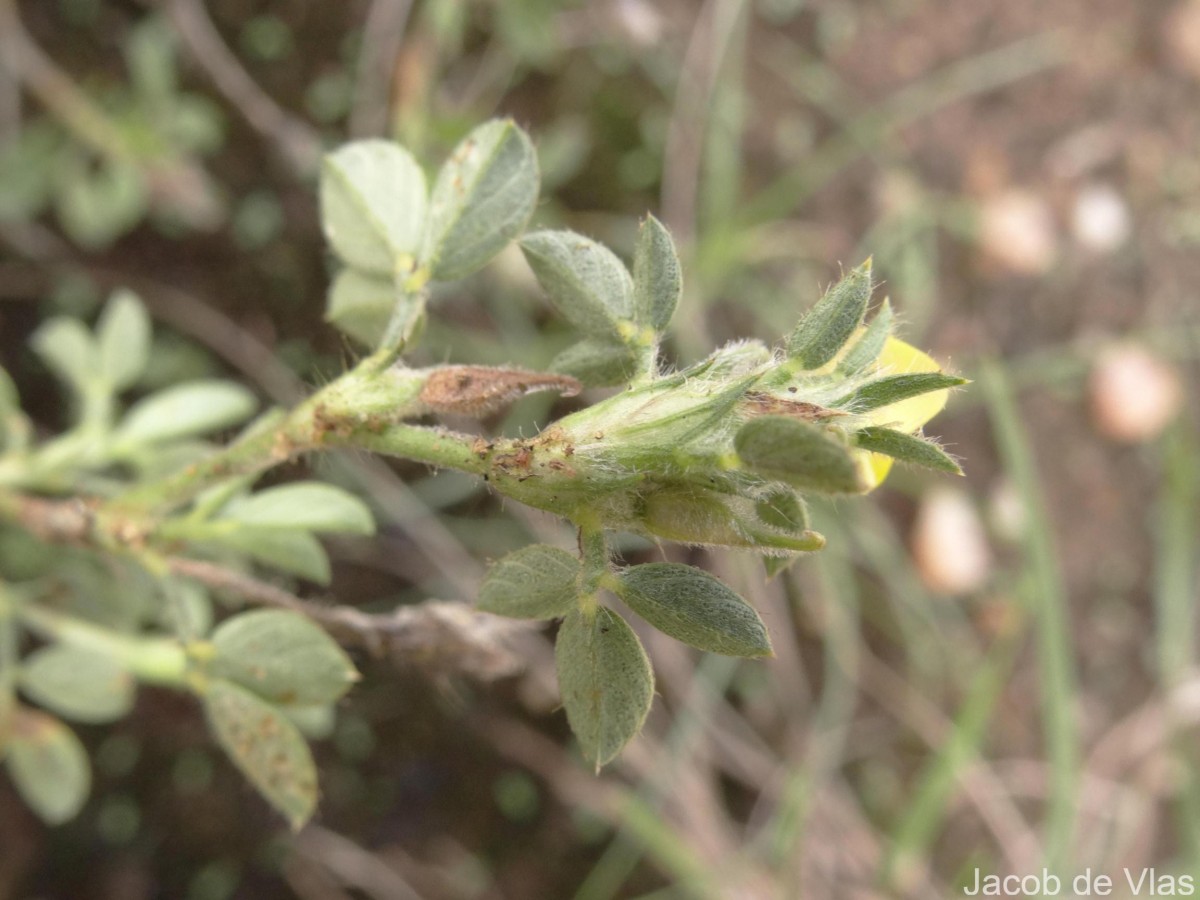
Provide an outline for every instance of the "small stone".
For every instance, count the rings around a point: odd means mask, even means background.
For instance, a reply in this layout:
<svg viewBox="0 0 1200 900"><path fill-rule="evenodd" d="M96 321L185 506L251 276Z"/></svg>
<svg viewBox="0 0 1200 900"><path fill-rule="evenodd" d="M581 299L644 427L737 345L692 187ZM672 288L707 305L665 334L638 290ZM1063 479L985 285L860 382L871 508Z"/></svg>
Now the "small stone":
<svg viewBox="0 0 1200 900"><path fill-rule="evenodd" d="M1178 373L1173 368L1141 346L1130 344L1121 344L1108 349L1097 360L1089 381L1091 415L1097 430L1107 438L1122 443L1142 443L1157 437L1178 414L1183 404L1183 391Z"/></svg>
<svg viewBox="0 0 1200 900"><path fill-rule="evenodd" d="M937 488L925 495L918 511L912 534L912 551L917 570L922 580L930 590L940 594L961 595L979 592L986 585L992 570L993 557L982 522L969 496L958 488Z"/></svg>
<svg viewBox="0 0 1200 900"><path fill-rule="evenodd" d="M1030 190L1010 189L985 200L981 209L979 240L980 248L989 259L1010 272L1023 275L1041 275L1050 269L1057 255L1058 237L1053 216L1048 204Z"/></svg>
<svg viewBox="0 0 1200 900"><path fill-rule="evenodd" d="M1072 231L1076 242L1083 247L1097 253L1106 253L1117 249L1127 241L1131 232L1131 219L1128 207L1123 197L1111 186L1103 184L1093 184L1083 188L1076 196L1072 216Z"/></svg>

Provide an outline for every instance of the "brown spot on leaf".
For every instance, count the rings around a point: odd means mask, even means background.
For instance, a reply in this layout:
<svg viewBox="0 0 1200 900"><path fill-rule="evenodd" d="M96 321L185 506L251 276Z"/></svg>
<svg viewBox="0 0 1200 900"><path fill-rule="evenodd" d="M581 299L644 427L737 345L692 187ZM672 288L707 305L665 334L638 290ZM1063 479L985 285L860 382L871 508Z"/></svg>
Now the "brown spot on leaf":
<svg viewBox="0 0 1200 900"><path fill-rule="evenodd" d="M783 415L810 421L818 421L848 415L844 411L823 407L817 404L804 401L795 401L777 397L766 392L750 391L745 394L743 401L745 411L753 415Z"/></svg>

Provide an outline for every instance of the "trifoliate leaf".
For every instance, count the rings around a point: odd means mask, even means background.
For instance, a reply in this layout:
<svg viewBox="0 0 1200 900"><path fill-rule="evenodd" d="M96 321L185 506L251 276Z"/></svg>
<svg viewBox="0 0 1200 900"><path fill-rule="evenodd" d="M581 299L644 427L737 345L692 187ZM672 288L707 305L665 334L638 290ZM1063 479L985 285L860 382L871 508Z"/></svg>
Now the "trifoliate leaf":
<svg viewBox="0 0 1200 900"><path fill-rule="evenodd" d="M635 319L640 324L647 325L657 332L665 330L673 315L682 291L682 270L672 238L660 221L650 214L641 225L635 252L633 270Z"/></svg>
<svg viewBox="0 0 1200 900"><path fill-rule="evenodd" d="M300 614L283 610L257 610L237 615L223 622L213 633L211 641L216 651L209 668L213 675L241 685L264 699L280 705L310 706L332 702L344 695L360 677L348 656L322 628Z"/></svg>
<svg viewBox="0 0 1200 900"><path fill-rule="evenodd" d="M273 528L287 528L318 532L372 534L375 529L373 517L367 505L355 495L332 485L315 482L303 482L272 487L247 496L235 498L221 510L220 518L235 521L246 525Z"/></svg>
<svg viewBox="0 0 1200 900"><path fill-rule="evenodd" d="M559 685L569 724L579 743L584 757L598 768L613 759L641 729L653 700L654 680L649 661L639 640L627 623L613 611L601 605L591 617L576 609L569 613L558 632L555 654Z"/></svg>
<svg viewBox="0 0 1200 900"><path fill-rule="evenodd" d="M114 390L119 391L132 386L142 373L149 359L151 332L151 322L142 303L130 290L119 290L111 297L99 319L96 330L100 374Z"/></svg>
<svg viewBox="0 0 1200 900"><path fill-rule="evenodd" d="M157 443L206 434L234 425L244 420L256 410L257 402L253 394L242 386L233 382L214 380L201 380L176 385L147 396L129 409L114 435L115 442L120 448Z"/></svg>
<svg viewBox="0 0 1200 900"><path fill-rule="evenodd" d="M619 322L630 319L633 313L633 281L624 264L606 247L573 231L537 231L521 239L521 247L528 262L551 301L566 319L591 336L599 334L617 335Z"/></svg>
<svg viewBox="0 0 1200 900"><path fill-rule="evenodd" d="M967 383L966 379L937 372L921 372L889 376L867 383L835 402L836 406L849 409L856 413L863 413L890 405L918 395L963 385Z"/></svg>
<svg viewBox="0 0 1200 900"><path fill-rule="evenodd" d="M427 191L423 172L409 152L393 142L373 139L351 143L326 156L322 166L320 186L321 219L326 236L337 255L350 266L389 277L415 261L426 223Z"/></svg>
<svg viewBox="0 0 1200 900"><path fill-rule="evenodd" d="M832 359L862 323L872 290L871 260L852 270L828 290L824 296L804 315L789 338L787 350L789 358L796 359L804 369L818 369Z"/></svg>
<svg viewBox="0 0 1200 900"><path fill-rule="evenodd" d="M5 759L11 779L21 797L44 823L51 825L61 824L75 817L85 803L91 788L91 771L86 750L73 731L59 720L41 712L27 708L17 708Z"/></svg>
<svg viewBox="0 0 1200 900"><path fill-rule="evenodd" d="M477 127L457 146L439 172L432 193L429 226L420 258L437 281L447 281L465 277L481 268L523 230L535 206L539 188L539 179L536 154L528 136L512 120L495 120Z"/></svg>
<svg viewBox="0 0 1200 900"><path fill-rule="evenodd" d="M781 416L763 416L747 422L735 436L735 449L746 467L766 477L786 482L797 488L833 493L858 493L867 489L863 474L850 448L818 426L798 419Z"/></svg>
<svg viewBox="0 0 1200 900"><path fill-rule="evenodd" d="M772 652L766 629L756 611L731 589L713 576L692 566L672 563L654 563L632 567L621 574L617 593L628 606L662 632L698 649L726 655L752 658L770 656Z"/></svg>
<svg viewBox="0 0 1200 900"><path fill-rule="evenodd" d="M22 691L40 705L70 720L85 723L107 723L122 718L133 708L136 684L132 675L108 655L66 644L55 644L38 650L25 657L20 668L19 681Z"/></svg>
<svg viewBox="0 0 1200 900"><path fill-rule="evenodd" d="M962 475L962 470L956 461L935 444L922 438L891 429L880 427L867 427L855 433L855 439L858 447L905 462L941 471Z"/></svg>
<svg viewBox="0 0 1200 900"><path fill-rule="evenodd" d="M498 560L489 570L481 588L477 606L483 611L520 619L548 619L563 616L575 607L579 591L580 559L566 551L546 545L538 544L520 549Z"/></svg>
<svg viewBox="0 0 1200 900"><path fill-rule="evenodd" d="M239 685L215 678L209 685L203 699L207 720L218 742L230 758L265 799L284 815L293 829L297 830L307 822L315 810L318 796L317 775L310 751L300 731L280 710Z"/></svg>

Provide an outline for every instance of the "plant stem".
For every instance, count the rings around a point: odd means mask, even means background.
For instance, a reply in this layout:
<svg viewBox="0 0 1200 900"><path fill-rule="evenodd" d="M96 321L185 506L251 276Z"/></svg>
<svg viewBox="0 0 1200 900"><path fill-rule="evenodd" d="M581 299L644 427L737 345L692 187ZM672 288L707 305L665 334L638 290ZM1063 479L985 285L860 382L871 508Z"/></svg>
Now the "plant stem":
<svg viewBox="0 0 1200 900"><path fill-rule="evenodd" d="M109 656L141 681L178 688L187 688L188 657L183 646L175 640L158 638L138 638L114 632L88 622L51 610L40 604L24 604L17 609L16 615L27 627L49 639Z"/></svg>

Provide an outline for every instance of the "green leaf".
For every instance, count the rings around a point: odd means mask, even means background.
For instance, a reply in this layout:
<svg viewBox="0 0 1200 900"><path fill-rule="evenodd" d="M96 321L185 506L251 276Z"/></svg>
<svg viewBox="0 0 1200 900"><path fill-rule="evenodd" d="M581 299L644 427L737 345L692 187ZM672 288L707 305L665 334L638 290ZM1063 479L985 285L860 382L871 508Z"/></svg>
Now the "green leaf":
<svg viewBox="0 0 1200 900"><path fill-rule="evenodd" d="M439 172L432 193L429 225L421 257L435 280L446 281L462 278L478 270L523 231L535 206L540 186L536 155L529 137L512 120L493 120L476 128L457 146Z"/></svg>
<svg viewBox="0 0 1200 900"><path fill-rule="evenodd" d="M215 380L200 380L180 384L152 394L133 405L126 414L115 435L117 446L125 448L141 444L152 444L205 434L237 424L252 414L258 405L251 391L234 382Z"/></svg>
<svg viewBox="0 0 1200 900"><path fill-rule="evenodd" d="M66 166L60 174L57 198L57 212L63 228L73 241L86 249L103 249L136 226L147 211L149 203L148 187L139 169L130 162L109 162L93 173L86 160L79 159Z"/></svg>
<svg viewBox="0 0 1200 900"><path fill-rule="evenodd" d="M294 830L299 830L311 817L316 807L318 795L317 773L308 746L296 726L277 708L236 684L215 679L209 685L203 699L207 720L219 743L230 758L262 796L286 818Z"/></svg>
<svg viewBox="0 0 1200 900"><path fill-rule="evenodd" d="M618 335L618 324L631 318L633 311L633 280L623 263L606 247L573 231L537 231L522 238L521 247L528 262L553 304L566 319L584 332Z"/></svg>
<svg viewBox="0 0 1200 900"><path fill-rule="evenodd" d="M817 369L832 359L862 323L872 290L871 262L869 258L864 264L854 269L829 289L826 293L802 318L789 338L787 351L789 357L796 360L806 369Z"/></svg>
<svg viewBox="0 0 1200 900"><path fill-rule="evenodd" d="M368 274L354 268L344 268L336 277L330 289L327 302L326 319L356 340L369 347L377 346L386 328L397 302L397 292L391 280Z"/></svg>
<svg viewBox="0 0 1200 900"><path fill-rule="evenodd" d="M860 448L883 454L898 460L936 470L959 475L964 474L957 462L937 445L926 439L884 427L867 427L855 433L855 441Z"/></svg>
<svg viewBox="0 0 1200 900"><path fill-rule="evenodd" d="M489 570L481 588L477 604L480 610L519 619L548 619L563 616L575 607L579 593L580 559L566 551L543 544L537 544L520 549L500 559Z"/></svg>
<svg viewBox="0 0 1200 900"><path fill-rule="evenodd" d="M138 93L146 102L163 106L172 101L177 90L175 59L172 29L162 17L156 15L144 19L131 29L124 43L124 52L131 82Z"/></svg>
<svg viewBox="0 0 1200 900"><path fill-rule="evenodd" d="M848 375L854 375L864 370L875 362L882 351L891 332L894 316L889 300L885 299L875 316L870 323L840 361L838 367L839 372Z"/></svg>
<svg viewBox="0 0 1200 900"><path fill-rule="evenodd" d="M26 657L20 668L20 686L25 694L40 705L70 720L85 723L107 723L122 718L132 709L135 700L136 684L132 675L108 655L65 644L56 644L38 650Z"/></svg>
<svg viewBox="0 0 1200 900"><path fill-rule="evenodd" d="M257 610L233 616L217 627L211 638L216 653L210 664L212 674L245 687L264 699L280 705L311 706L330 703L342 697L360 677L348 656L324 630L301 614L282 610Z"/></svg>
<svg viewBox="0 0 1200 900"><path fill-rule="evenodd" d="M262 528L245 526L228 533L202 537L203 541L216 544L245 554L263 563L320 584L329 584L331 577L331 570L328 556L319 541L309 532L297 529Z"/></svg>
<svg viewBox="0 0 1200 900"><path fill-rule="evenodd" d="M367 505L353 494L332 485L315 482L303 482L272 487L245 497L236 498L222 509L220 518L254 526L337 533L373 534L375 529L373 517Z"/></svg>
<svg viewBox="0 0 1200 900"><path fill-rule="evenodd" d="M586 338L558 354L550 364L550 371L573 376L587 387L601 387L625 384L635 375L638 367L638 357L633 348L614 339Z"/></svg>
<svg viewBox="0 0 1200 900"><path fill-rule="evenodd" d="M74 732L59 720L38 711L19 707L5 760L12 780L22 798L42 821L50 825L61 824L75 817L85 803L91 788L91 772L86 751Z"/></svg>
<svg viewBox="0 0 1200 900"><path fill-rule="evenodd" d="M867 489L863 474L850 448L818 426L798 419L782 416L765 416L749 420L735 436L735 448L743 463L751 469L766 477L783 481L797 488L833 493L858 493Z"/></svg>
<svg viewBox="0 0 1200 900"><path fill-rule="evenodd" d="M640 732L652 703L654 687L653 673L642 645L628 624L612 610L600 605L590 618L577 608L567 615L557 635L555 654L559 685L568 721L585 757L598 769L615 757L626 744Z"/></svg>
<svg viewBox="0 0 1200 900"><path fill-rule="evenodd" d="M151 323L143 304L132 291L121 289L112 295L98 321L96 331L100 375L117 391L127 388L135 383L144 370L149 359L151 334Z"/></svg>
<svg viewBox="0 0 1200 900"><path fill-rule="evenodd" d="M99 375L99 351L90 332L79 320L67 317L55 317L45 322L35 331L30 340L31 347L53 373L80 394L84 393Z"/></svg>
<svg viewBox="0 0 1200 900"><path fill-rule="evenodd" d="M648 215L640 228L635 252L633 270L635 319L641 324L648 325L656 332L663 332L673 316L682 291L682 270L672 238L662 223L652 215Z"/></svg>
<svg viewBox="0 0 1200 900"><path fill-rule="evenodd" d="M326 156L322 166L319 192L322 224L327 238L337 255L350 266L389 276L409 267L419 248L427 217L427 191L423 172L409 152L393 142L374 139L351 143Z"/></svg>
<svg viewBox="0 0 1200 900"><path fill-rule="evenodd" d="M653 563L633 567L620 574L620 586L615 590L627 605L660 631L698 649L731 656L756 658L770 656L772 652L766 629L756 611L730 588L711 575L691 566L673 563Z"/></svg>
<svg viewBox="0 0 1200 900"><path fill-rule="evenodd" d="M960 386L967 383L967 379L936 372L903 374L885 377L868 383L839 399L834 405L859 414L883 407L929 392Z"/></svg>
<svg viewBox="0 0 1200 900"><path fill-rule="evenodd" d="M756 501L755 510L760 521L774 528L791 532L803 532L809 528L809 519L803 500L792 491L775 491Z"/></svg>

